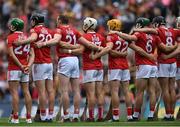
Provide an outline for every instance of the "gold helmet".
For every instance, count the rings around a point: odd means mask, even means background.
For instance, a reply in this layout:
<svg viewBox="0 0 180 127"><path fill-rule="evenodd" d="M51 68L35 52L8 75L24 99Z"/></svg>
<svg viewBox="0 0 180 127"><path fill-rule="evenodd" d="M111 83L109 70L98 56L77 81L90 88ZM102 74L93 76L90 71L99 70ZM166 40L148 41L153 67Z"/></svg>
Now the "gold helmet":
<svg viewBox="0 0 180 127"><path fill-rule="evenodd" d="M118 31L121 30L122 24L122 22L120 20L116 19L112 19L107 22L107 26L108 26L110 30L114 30Z"/></svg>

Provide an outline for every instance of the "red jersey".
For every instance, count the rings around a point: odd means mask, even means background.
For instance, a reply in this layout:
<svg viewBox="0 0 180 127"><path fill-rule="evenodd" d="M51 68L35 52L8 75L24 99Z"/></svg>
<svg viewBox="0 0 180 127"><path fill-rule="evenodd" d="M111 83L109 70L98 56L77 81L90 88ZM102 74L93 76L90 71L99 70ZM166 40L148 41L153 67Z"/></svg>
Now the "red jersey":
<svg viewBox="0 0 180 127"><path fill-rule="evenodd" d="M162 27L158 28L158 34L161 40L166 46L170 46L175 45L175 41L177 40L178 33L176 33L174 29L170 28L165 28ZM167 64L176 62L176 58L172 58L165 60L161 59L161 55L162 57L165 53L159 50L158 51L158 62L160 63Z"/></svg>
<svg viewBox="0 0 180 127"><path fill-rule="evenodd" d="M111 42L113 43L113 47L112 50L115 50L121 52L127 51L129 43L128 45L128 42L122 39L116 34L109 34L107 37L107 42ZM128 63L126 57L114 57L110 55L109 56L109 69L128 69Z"/></svg>
<svg viewBox="0 0 180 127"><path fill-rule="evenodd" d="M61 41L63 41L69 43L73 45L77 44L77 40L81 37L81 34L74 28L68 25L66 26L60 26L56 29L56 33L61 34L62 36ZM73 56L72 54L62 53L59 51L61 47L58 45L57 48L58 57L60 58L65 57Z"/></svg>
<svg viewBox="0 0 180 127"><path fill-rule="evenodd" d="M157 36L152 34L148 34L140 32L136 32L134 35L136 36L138 40L137 40L135 44L139 47L141 48L149 54L153 54L155 50L157 47L161 42L160 38ZM135 55L136 65L156 65L156 62L148 59L145 57L136 52Z"/></svg>
<svg viewBox="0 0 180 127"><path fill-rule="evenodd" d="M176 35L178 43L180 43L180 29L174 29L175 37ZM180 54L178 54L177 58L176 56L177 63L177 67L179 67L180 69Z"/></svg>
<svg viewBox="0 0 180 127"><path fill-rule="evenodd" d="M91 55L92 50L91 50L87 48L86 48L84 52L83 53L82 58L83 56L83 70L98 70L103 68L103 66L101 62L100 58L95 60L91 60L89 57L90 53ZM99 34L94 32L90 32L83 35L83 37L87 39L89 41L95 44L95 45L104 47L106 46L105 42L105 38Z"/></svg>
<svg viewBox="0 0 180 127"><path fill-rule="evenodd" d="M30 49L30 44L24 45L16 46L13 44L15 40L21 39L25 39L28 37L22 32L18 32L20 31L16 32L15 32L11 34L7 37L8 48L12 47L15 55L22 65L26 65L28 64L28 60ZM11 70L21 70L21 68L17 65L16 64L11 56L9 56L8 59L8 68L9 72Z"/></svg>
<svg viewBox="0 0 180 127"><path fill-rule="evenodd" d="M36 33L38 36L37 40L33 43L39 42L37 43L42 42L43 42L47 41L51 39L53 35L53 32L44 26L43 25L40 25L36 26L29 31L32 33ZM40 64L43 63L50 63L52 62L50 52L50 47L43 47L41 48L34 48L35 52L34 50L35 54L35 58L34 63Z"/></svg>

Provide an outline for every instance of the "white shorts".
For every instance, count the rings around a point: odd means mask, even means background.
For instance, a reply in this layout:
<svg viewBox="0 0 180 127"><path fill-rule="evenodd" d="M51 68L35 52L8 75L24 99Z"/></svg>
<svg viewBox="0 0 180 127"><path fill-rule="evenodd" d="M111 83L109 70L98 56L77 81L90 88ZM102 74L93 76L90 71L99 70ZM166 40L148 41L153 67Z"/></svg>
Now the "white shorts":
<svg viewBox="0 0 180 127"><path fill-rule="evenodd" d="M180 67L178 68L177 69L176 76L176 80L180 80Z"/></svg>
<svg viewBox="0 0 180 127"><path fill-rule="evenodd" d="M48 80L46 79L51 80L53 80L53 64L51 63L45 63L41 64L33 64L32 71L33 80L35 81L42 80Z"/></svg>
<svg viewBox="0 0 180 127"><path fill-rule="evenodd" d="M157 77L157 72L158 70L156 65L139 65L136 72L136 79L145 78L152 78Z"/></svg>
<svg viewBox="0 0 180 127"><path fill-rule="evenodd" d="M158 77L176 77L177 66L176 63L172 63L170 64L159 64L158 69Z"/></svg>
<svg viewBox="0 0 180 127"><path fill-rule="evenodd" d="M77 57L67 57L63 58L60 58L59 62L58 63L58 73L62 74L70 78L79 78L80 74L79 67L79 61Z"/></svg>
<svg viewBox="0 0 180 127"><path fill-rule="evenodd" d="M7 80L10 81L14 81L25 82L29 82L29 74L26 74L19 70L11 70L13 71L8 71L7 76Z"/></svg>
<svg viewBox="0 0 180 127"><path fill-rule="evenodd" d="M103 81L103 70L84 70L83 73L83 83L93 82L98 81Z"/></svg>
<svg viewBox="0 0 180 127"><path fill-rule="evenodd" d="M111 69L109 70L108 81L118 80L121 81L129 81L130 79L130 73L128 69L124 70L118 69Z"/></svg>

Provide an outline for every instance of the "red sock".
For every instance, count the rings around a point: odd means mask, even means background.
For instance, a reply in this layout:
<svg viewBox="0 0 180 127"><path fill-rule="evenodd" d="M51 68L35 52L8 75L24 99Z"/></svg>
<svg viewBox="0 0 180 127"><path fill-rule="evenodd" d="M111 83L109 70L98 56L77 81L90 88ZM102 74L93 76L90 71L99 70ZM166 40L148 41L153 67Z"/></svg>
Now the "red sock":
<svg viewBox="0 0 180 127"><path fill-rule="evenodd" d="M54 111L53 109L49 109L49 115L52 115Z"/></svg>
<svg viewBox="0 0 180 127"><path fill-rule="evenodd" d="M103 119L103 107L101 106L99 107L98 108L98 119Z"/></svg>
<svg viewBox="0 0 180 127"><path fill-rule="evenodd" d="M170 114L174 114L174 109L171 109L170 112Z"/></svg>
<svg viewBox="0 0 180 127"><path fill-rule="evenodd" d="M74 112L74 114L79 114L79 109L75 109Z"/></svg>
<svg viewBox="0 0 180 127"><path fill-rule="evenodd" d="M27 113L26 115L26 119L31 119L31 114Z"/></svg>
<svg viewBox="0 0 180 127"><path fill-rule="evenodd" d="M136 112L140 113L140 109L135 108L134 111L135 112Z"/></svg>
<svg viewBox="0 0 180 127"><path fill-rule="evenodd" d="M13 117L14 119L18 119L18 113L13 113Z"/></svg>
<svg viewBox="0 0 180 127"><path fill-rule="evenodd" d="M89 117L91 120L94 119L94 108L90 109L89 110Z"/></svg>
<svg viewBox="0 0 180 127"><path fill-rule="evenodd" d="M68 115L69 113L69 112L64 110L64 115Z"/></svg>
<svg viewBox="0 0 180 127"><path fill-rule="evenodd" d="M44 109L40 109L40 115L45 116L46 114L46 110Z"/></svg>
<svg viewBox="0 0 180 127"><path fill-rule="evenodd" d="M119 116L119 109L117 108L115 109L113 109L113 115L115 116Z"/></svg>
<svg viewBox="0 0 180 127"><path fill-rule="evenodd" d="M128 116L132 116L132 107L127 107L127 114Z"/></svg>
<svg viewBox="0 0 180 127"><path fill-rule="evenodd" d="M171 114L171 109L167 109L166 112L166 114Z"/></svg>
<svg viewBox="0 0 180 127"><path fill-rule="evenodd" d="M150 111L154 111L155 110L155 106L151 106L150 109Z"/></svg>

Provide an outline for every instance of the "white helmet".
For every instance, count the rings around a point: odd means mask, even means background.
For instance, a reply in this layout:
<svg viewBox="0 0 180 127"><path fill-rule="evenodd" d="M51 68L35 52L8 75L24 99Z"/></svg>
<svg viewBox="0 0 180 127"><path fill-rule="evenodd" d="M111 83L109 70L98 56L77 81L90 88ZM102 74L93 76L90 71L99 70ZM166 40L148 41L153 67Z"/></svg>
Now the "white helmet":
<svg viewBox="0 0 180 127"><path fill-rule="evenodd" d="M86 31L91 28L91 29L95 30L97 26L97 20L93 18L89 17L85 18L85 20L83 22L83 30Z"/></svg>
<svg viewBox="0 0 180 127"><path fill-rule="evenodd" d="M179 30L180 28L180 15L179 17L177 17L176 22L176 26Z"/></svg>

